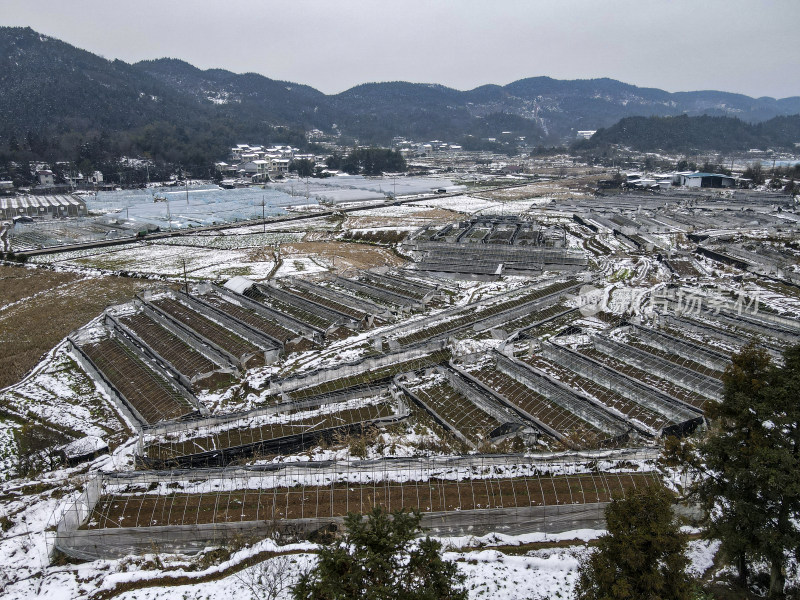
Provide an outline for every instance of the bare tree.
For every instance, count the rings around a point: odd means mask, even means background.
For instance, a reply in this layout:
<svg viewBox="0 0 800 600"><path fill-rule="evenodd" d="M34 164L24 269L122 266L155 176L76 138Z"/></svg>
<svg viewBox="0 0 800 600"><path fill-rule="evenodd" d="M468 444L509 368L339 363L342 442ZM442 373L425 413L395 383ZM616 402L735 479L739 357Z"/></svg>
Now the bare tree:
<svg viewBox="0 0 800 600"><path fill-rule="evenodd" d="M253 600L276 600L293 585L298 575L293 561L286 555L281 555L264 561L233 574L244 587L250 591Z"/></svg>

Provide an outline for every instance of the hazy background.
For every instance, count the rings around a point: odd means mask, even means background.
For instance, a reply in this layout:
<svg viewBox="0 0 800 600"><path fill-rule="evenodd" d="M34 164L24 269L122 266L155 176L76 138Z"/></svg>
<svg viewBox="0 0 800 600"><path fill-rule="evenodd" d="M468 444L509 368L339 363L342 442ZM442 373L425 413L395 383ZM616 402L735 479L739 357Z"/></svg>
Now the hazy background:
<svg viewBox="0 0 800 600"><path fill-rule="evenodd" d="M467 90L486 83L505 84L521 78L542 75L563 79L610 77L632 84L674 91L713 89L777 98L800 95L800 0L631 0L475 1L367 0L319 1L297 0L234 2L203 0L134 0L126 2L103 0L0 0L0 25L26 26L92 52L129 62L160 57L180 58L201 68L220 67L236 72L254 71L270 77L311 85L327 93L335 93L364 82L399 80L436 83Z"/></svg>

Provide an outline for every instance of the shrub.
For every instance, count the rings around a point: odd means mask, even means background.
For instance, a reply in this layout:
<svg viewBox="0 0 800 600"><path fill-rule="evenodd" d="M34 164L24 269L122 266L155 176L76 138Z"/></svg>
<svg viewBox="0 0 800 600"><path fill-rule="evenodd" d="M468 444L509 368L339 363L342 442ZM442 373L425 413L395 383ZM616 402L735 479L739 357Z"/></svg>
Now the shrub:
<svg viewBox="0 0 800 600"><path fill-rule="evenodd" d="M597 549L581 564L576 595L579 600L636 600L646 598L650 600L691 600L693 593L692 581L684 572L688 561L685 555L686 539L673 519L672 498L669 492L660 485L651 485L635 491L625 499L615 498L606 509L607 534L600 538Z"/></svg>
<svg viewBox="0 0 800 600"><path fill-rule="evenodd" d="M367 600L401 599L406 600L466 600L467 594L462 585L464 579L453 562L444 560L441 555L441 544L427 537L415 543L414 539L420 531L421 513L397 511L390 514L376 506L366 520L360 515L350 513L345 519L346 533L340 541L324 547L321 551L315 568L301 576L293 591L294 600L350 599Z"/></svg>

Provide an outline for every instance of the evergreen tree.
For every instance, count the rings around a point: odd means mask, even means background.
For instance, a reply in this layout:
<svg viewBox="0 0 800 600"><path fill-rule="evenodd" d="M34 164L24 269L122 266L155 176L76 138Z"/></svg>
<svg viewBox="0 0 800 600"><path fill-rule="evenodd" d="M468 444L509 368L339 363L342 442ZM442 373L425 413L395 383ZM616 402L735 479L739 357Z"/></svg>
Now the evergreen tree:
<svg viewBox="0 0 800 600"><path fill-rule="evenodd" d="M758 533L757 555L767 560L770 565L770 598L783 597L788 552L794 551L796 557L800 557L800 481L800 404L800 344L784 351L784 366L771 369L768 385L764 387L756 405L757 416L763 419L758 425L764 442L754 453L752 469L760 494L760 506L765 525Z"/></svg>
<svg viewBox="0 0 800 600"><path fill-rule="evenodd" d="M707 415L714 425L711 434L699 447L699 455L704 474L697 486L698 497L709 515L706 531L707 537L721 540L721 550L737 567L740 586L746 586L748 577L748 561L756 545L755 533L764 525L762 512L757 508L760 501L757 483L751 471L754 452L762 444L760 423L754 406L756 398L767 383L772 362L766 352L751 345L734 355L731 364L723 376L724 390L723 401L708 408Z"/></svg>
<svg viewBox="0 0 800 600"><path fill-rule="evenodd" d="M314 162L308 159L302 158L304 159L294 160L290 165L290 171L294 171L297 172L298 176L302 178L311 177L314 173Z"/></svg>
<svg viewBox="0 0 800 600"><path fill-rule="evenodd" d="M606 509L607 534L600 538L597 549L581 564L576 594L577 600L688 600L692 593L692 582L684 571L688 562L685 554L686 540L673 518L671 494L662 486L655 484L636 490L624 499L614 499Z"/></svg>
<svg viewBox="0 0 800 600"><path fill-rule="evenodd" d="M749 562L754 558L765 559L770 565L770 598L780 598L783 593L787 552L800 548L800 531L796 523L800 515L800 417L800 345L785 351L783 367L775 367L766 351L751 344L732 356L732 362L723 376L724 391L722 402L709 408L707 413L713 428L695 449L689 443L673 444L671 455L692 468L700 475L691 492L702 504L708 515L705 531L707 537L720 540L722 554L737 567L740 586L746 587L749 574Z"/></svg>
<svg viewBox="0 0 800 600"><path fill-rule="evenodd" d="M293 589L293 599L298 600L384 600L391 599L414 600L466 600L467 594L461 585L464 578L458 571L455 564L441 558L441 544L427 537L415 544L413 540L419 532L421 516L419 512L409 513L398 511L389 514L377 506L365 520L361 515L351 513L345 518L346 532L341 541L325 547L320 551L318 561L314 569L302 575L298 583Z"/></svg>
<svg viewBox="0 0 800 600"><path fill-rule="evenodd" d="M758 161L753 163L749 164L743 173L743 177L752 180L755 185L762 185L765 181L765 177L763 171L762 165Z"/></svg>

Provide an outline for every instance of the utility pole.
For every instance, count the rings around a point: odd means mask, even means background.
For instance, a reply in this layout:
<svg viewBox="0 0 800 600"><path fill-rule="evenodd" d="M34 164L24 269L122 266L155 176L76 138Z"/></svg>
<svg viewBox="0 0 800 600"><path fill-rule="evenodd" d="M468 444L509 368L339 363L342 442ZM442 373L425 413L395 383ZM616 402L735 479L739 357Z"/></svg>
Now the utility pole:
<svg viewBox="0 0 800 600"><path fill-rule="evenodd" d="M184 282L185 292L187 295L189 294L188 283L186 266L185 259L182 259L183 264L184 278Z"/></svg>
<svg viewBox="0 0 800 600"><path fill-rule="evenodd" d="M185 179L185 183L186 199L187 207L189 204L189 198L188 183L188 179Z"/></svg>
<svg viewBox="0 0 800 600"><path fill-rule="evenodd" d="M265 199L263 195L262 196L262 217L263 229L263 233L266 233L266 229L265 210Z"/></svg>

